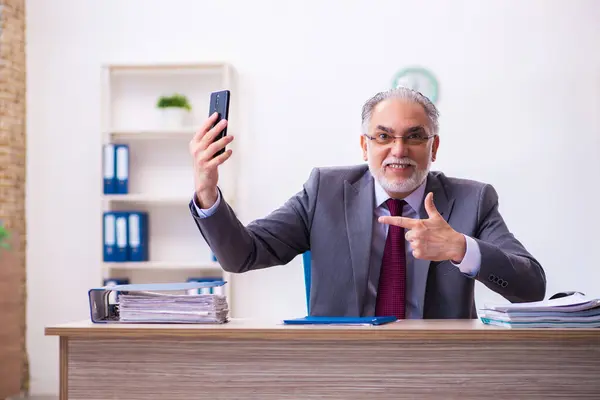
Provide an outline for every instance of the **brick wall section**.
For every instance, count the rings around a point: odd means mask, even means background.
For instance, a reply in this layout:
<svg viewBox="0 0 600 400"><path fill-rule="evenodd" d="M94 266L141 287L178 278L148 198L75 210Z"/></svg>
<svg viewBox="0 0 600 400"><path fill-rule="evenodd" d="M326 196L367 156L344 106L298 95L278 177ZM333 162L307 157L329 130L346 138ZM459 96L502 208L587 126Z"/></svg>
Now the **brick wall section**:
<svg viewBox="0 0 600 400"><path fill-rule="evenodd" d="M0 399L28 389L28 373L25 336L26 308L26 261L25 257L26 239L25 189L26 169L26 111L25 0L0 0L0 219L13 234L11 254L0 253L0 332Z"/></svg>

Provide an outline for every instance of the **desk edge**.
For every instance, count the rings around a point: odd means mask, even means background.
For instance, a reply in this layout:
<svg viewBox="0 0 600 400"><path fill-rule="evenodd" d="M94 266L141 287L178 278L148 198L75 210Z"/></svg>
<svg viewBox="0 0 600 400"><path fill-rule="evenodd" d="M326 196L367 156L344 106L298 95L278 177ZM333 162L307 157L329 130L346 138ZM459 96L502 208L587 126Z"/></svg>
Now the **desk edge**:
<svg viewBox="0 0 600 400"><path fill-rule="evenodd" d="M580 329L475 329L471 330L459 329L379 329L375 327L371 329L325 329L318 327L297 330L258 328L230 329L226 328L184 329L171 329L167 327L145 328L119 327L95 326L93 327L45 327L45 336L57 336L81 339L96 338L116 339L125 338L138 338L142 339L155 338L173 338L191 340L207 339L216 340L331 340L339 341L354 340L388 341L393 340L435 340L458 341L481 340L489 341L500 340L537 340L541 341L568 340L575 340L600 341L600 330Z"/></svg>

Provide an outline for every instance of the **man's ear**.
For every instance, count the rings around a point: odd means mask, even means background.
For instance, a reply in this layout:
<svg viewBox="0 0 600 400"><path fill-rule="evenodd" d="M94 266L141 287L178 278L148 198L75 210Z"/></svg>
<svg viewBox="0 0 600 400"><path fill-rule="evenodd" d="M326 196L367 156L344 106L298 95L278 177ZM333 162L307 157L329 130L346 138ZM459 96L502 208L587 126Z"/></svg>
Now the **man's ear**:
<svg viewBox="0 0 600 400"><path fill-rule="evenodd" d="M361 135L360 138L360 144L362 149L363 155L363 159L364 161L368 161L367 150L367 140L364 135Z"/></svg>
<svg viewBox="0 0 600 400"><path fill-rule="evenodd" d="M431 158L432 156L432 161L436 161L437 151L439 147L439 137L440 136L436 135L433 140Z"/></svg>

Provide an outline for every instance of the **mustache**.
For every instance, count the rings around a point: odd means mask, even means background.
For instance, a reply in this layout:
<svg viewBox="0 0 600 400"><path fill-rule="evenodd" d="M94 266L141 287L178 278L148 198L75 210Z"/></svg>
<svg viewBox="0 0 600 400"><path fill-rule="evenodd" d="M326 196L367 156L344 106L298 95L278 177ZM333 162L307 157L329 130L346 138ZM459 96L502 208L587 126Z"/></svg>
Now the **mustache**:
<svg viewBox="0 0 600 400"><path fill-rule="evenodd" d="M387 158L383 161L382 166L384 167L390 164L407 164L416 167L417 163L413 160L408 157L403 157L399 158L395 157L391 157Z"/></svg>

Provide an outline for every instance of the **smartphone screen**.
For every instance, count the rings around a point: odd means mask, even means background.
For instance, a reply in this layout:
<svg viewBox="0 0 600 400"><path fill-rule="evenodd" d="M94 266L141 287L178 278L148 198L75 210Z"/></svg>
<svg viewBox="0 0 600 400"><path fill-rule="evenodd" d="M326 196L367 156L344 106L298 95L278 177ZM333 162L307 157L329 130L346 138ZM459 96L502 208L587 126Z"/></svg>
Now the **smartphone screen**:
<svg viewBox="0 0 600 400"><path fill-rule="evenodd" d="M211 93L210 99L209 116L216 112L218 113L218 116L215 125L223 119L229 120L229 116L230 90L224 90ZM217 141L223 137L227 134L227 126L215 137L214 141ZM215 153L213 157L214 158L225 152L225 147Z"/></svg>

